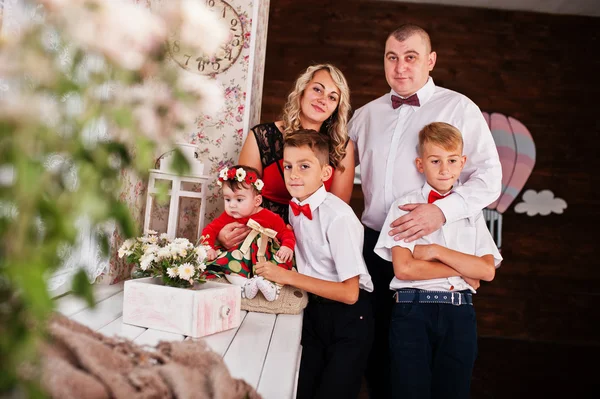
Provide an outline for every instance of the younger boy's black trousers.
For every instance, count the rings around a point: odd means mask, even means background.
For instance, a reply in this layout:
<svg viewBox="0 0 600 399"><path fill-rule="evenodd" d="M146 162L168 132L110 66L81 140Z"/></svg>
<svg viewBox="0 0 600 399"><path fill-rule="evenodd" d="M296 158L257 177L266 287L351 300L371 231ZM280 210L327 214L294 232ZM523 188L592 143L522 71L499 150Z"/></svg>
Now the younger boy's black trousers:
<svg viewBox="0 0 600 399"><path fill-rule="evenodd" d="M459 306L441 303L421 303L416 301L412 303L396 303L393 309L390 332L391 376L392 399L465 399L470 397L470 387L472 371L477 354L477 331L474 305L464 304Z"/></svg>
<svg viewBox="0 0 600 399"><path fill-rule="evenodd" d="M365 291L360 290L359 300L354 304L349 305L312 296L304 311L301 343L302 347L302 353L297 394L297 399L338 398L351 399L357 397L360 391L362 379L373 338L373 321L371 304Z"/></svg>

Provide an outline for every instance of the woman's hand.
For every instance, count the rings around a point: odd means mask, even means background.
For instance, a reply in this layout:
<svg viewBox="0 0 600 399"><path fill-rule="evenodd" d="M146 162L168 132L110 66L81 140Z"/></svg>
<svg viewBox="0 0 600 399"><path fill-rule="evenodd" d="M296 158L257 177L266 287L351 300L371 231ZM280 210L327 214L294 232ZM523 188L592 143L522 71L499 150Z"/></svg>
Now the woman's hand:
<svg viewBox="0 0 600 399"><path fill-rule="evenodd" d="M230 249L242 243L249 233L251 229L247 226L238 222L232 222L223 227L219 233L217 239L222 246L229 250Z"/></svg>
<svg viewBox="0 0 600 399"><path fill-rule="evenodd" d="M292 260L293 254L293 250L285 246L283 246L277 251L276 255L278 258L282 260L282 262L286 263Z"/></svg>

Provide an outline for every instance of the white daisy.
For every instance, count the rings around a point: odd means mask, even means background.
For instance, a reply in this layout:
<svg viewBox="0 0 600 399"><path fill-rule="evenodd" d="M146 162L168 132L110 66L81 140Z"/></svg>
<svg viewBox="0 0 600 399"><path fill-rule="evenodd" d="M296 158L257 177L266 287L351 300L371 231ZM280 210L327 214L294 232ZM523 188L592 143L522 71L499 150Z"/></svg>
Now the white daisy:
<svg viewBox="0 0 600 399"><path fill-rule="evenodd" d="M148 269L151 265L151 264L155 259L155 258L154 254L150 253L151 254L144 254L140 259L140 268L144 271L148 270Z"/></svg>
<svg viewBox="0 0 600 399"><path fill-rule="evenodd" d="M206 269L206 264L202 261L203 262L199 262L198 267L199 270L201 271L205 271Z"/></svg>
<svg viewBox="0 0 600 399"><path fill-rule="evenodd" d="M156 255L160 249L160 248L158 245L154 244L147 244L143 246L144 254L144 255L151 254Z"/></svg>
<svg viewBox="0 0 600 399"><path fill-rule="evenodd" d="M186 238L176 238L172 243L176 245L185 248L189 248L193 247L193 246L190 241Z"/></svg>
<svg viewBox="0 0 600 399"><path fill-rule="evenodd" d="M260 191L261 191L264 186L264 184L262 180L258 178L254 184L257 190Z"/></svg>
<svg viewBox="0 0 600 399"><path fill-rule="evenodd" d="M167 273L170 278L177 278L178 276L178 268L177 266L173 266L175 267L167 268Z"/></svg>
<svg viewBox="0 0 600 399"><path fill-rule="evenodd" d="M159 259L163 259L170 258L171 256L171 252L169 247L162 247L164 248L160 248L157 252L157 258Z"/></svg>
<svg viewBox="0 0 600 399"><path fill-rule="evenodd" d="M121 246L118 251L118 254L119 258L123 258L124 256L128 256L132 254L133 252L133 248L135 244L135 239L129 239L125 240Z"/></svg>
<svg viewBox="0 0 600 399"><path fill-rule="evenodd" d="M180 278L186 280L190 280L193 276L195 273L195 267L191 264L186 262L178 267L178 274Z"/></svg>
<svg viewBox="0 0 600 399"><path fill-rule="evenodd" d="M198 262L203 262L207 255L207 251L206 247L201 245L195 248L194 251L197 256Z"/></svg>

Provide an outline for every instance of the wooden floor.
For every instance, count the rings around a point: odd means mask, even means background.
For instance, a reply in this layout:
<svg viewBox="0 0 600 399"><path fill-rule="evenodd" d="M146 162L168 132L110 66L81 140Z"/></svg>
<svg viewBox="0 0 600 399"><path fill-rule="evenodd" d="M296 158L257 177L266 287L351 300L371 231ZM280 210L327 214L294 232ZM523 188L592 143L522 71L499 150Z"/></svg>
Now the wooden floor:
<svg viewBox="0 0 600 399"><path fill-rule="evenodd" d="M241 323L238 327L200 338L214 351L222 356L225 364L233 377L243 379L255 388L264 399L274 399L293 398L295 394L300 356L300 338L303 315L271 314L241 311ZM68 293L56 299L56 310L71 319L107 336L119 336L130 340L137 345L153 347L160 341L180 341L193 338L180 334L156 330L123 323L122 315L124 294L124 283L110 285L94 285L96 306L91 308L81 299Z"/></svg>

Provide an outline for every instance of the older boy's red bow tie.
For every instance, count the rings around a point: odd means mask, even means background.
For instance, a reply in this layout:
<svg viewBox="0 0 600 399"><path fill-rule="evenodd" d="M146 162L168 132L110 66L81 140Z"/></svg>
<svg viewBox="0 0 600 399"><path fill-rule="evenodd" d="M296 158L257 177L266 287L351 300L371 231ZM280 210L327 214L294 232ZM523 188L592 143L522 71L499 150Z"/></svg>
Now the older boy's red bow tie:
<svg viewBox="0 0 600 399"><path fill-rule="evenodd" d="M433 190L432 189L429 193L428 198L428 203L432 203L439 199L441 199L445 198L445 196L449 194L449 193L445 195L442 195Z"/></svg>
<svg viewBox="0 0 600 399"><path fill-rule="evenodd" d="M418 97L416 93L406 98L402 98L398 96L394 95L391 96L392 105L395 110L403 104L411 105L416 106L420 106L420 102Z"/></svg>
<svg viewBox="0 0 600 399"><path fill-rule="evenodd" d="M312 220L312 213L309 204L300 205L295 202L291 201L290 200L290 205L293 212L295 216L297 216L301 213L302 213L310 220Z"/></svg>

